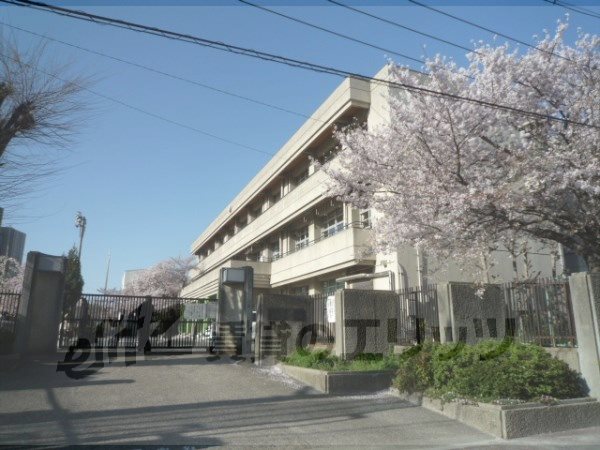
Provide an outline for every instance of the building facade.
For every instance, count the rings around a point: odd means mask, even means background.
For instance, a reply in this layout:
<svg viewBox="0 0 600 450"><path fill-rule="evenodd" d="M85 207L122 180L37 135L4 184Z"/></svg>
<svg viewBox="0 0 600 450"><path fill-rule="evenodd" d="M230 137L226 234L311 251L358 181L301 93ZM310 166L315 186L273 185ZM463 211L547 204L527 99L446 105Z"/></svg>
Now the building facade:
<svg viewBox="0 0 600 450"><path fill-rule="evenodd" d="M0 256L4 256L12 258L16 260L22 265L23 260L26 236L26 234L11 227L0 227Z"/></svg>
<svg viewBox="0 0 600 450"><path fill-rule="evenodd" d="M377 254L372 247L372 211L359 209L326 196L327 177L315 162L324 162L334 158L337 146L333 134L335 126L343 126L356 121L375 127L389 119L387 104L390 93L388 87L363 80L346 79L338 87L265 166L192 244L191 252L198 257L198 264L181 295L188 297L207 297L217 294L219 273L222 267L253 266L255 291L300 294L330 293L341 287L395 290L424 283L446 280L468 281L473 277L460 268L450 266L437 273L432 262L412 248L402 249L388 255ZM543 275L550 276L557 264L556 258L548 251L535 245L527 262ZM493 269L498 277L510 279L514 270L513 262L507 259ZM375 76L382 79L387 76L387 67Z"/></svg>

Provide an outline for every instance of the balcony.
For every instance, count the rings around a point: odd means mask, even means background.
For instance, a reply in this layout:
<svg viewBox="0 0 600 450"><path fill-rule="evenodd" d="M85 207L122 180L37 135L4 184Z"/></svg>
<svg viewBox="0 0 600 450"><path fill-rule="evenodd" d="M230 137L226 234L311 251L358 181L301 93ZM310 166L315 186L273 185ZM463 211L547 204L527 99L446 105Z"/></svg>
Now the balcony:
<svg viewBox="0 0 600 450"><path fill-rule="evenodd" d="M203 272L208 271L222 264L234 255L283 224L288 222L321 199L325 191L325 182L328 176L322 171L317 171L285 196L238 232L202 260L198 269Z"/></svg>
<svg viewBox="0 0 600 450"><path fill-rule="evenodd" d="M329 236L321 238L310 243L305 247L283 255L282 257L271 262L271 286L275 287L325 273L340 269L359 263L375 264L375 256L370 252L371 236L371 230L358 227L353 224Z"/></svg>

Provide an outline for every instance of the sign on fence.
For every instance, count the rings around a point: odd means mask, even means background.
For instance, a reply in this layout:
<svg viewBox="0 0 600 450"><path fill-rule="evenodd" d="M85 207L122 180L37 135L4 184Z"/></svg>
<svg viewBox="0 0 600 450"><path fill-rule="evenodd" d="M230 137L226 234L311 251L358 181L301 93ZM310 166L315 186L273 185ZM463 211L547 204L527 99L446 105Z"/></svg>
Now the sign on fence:
<svg viewBox="0 0 600 450"><path fill-rule="evenodd" d="M327 297L326 303L326 307L327 319L328 323L335 323L336 321L335 306L335 295L331 295Z"/></svg>

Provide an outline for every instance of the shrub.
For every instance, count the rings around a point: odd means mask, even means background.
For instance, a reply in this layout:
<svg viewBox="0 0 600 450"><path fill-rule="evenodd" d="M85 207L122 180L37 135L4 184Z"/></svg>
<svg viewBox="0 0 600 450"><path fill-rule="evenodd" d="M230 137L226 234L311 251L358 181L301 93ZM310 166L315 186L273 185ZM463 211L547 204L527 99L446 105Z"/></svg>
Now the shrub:
<svg viewBox="0 0 600 450"><path fill-rule="evenodd" d="M428 343L421 346L416 346L406 350L399 355L399 367L393 385L401 391L410 393L419 392L423 392L432 386L433 380L433 376L431 360L432 353L435 348L434 344Z"/></svg>
<svg viewBox="0 0 600 450"><path fill-rule="evenodd" d="M394 370L398 368L398 357L393 355L387 356L383 356L379 354L373 354L367 353L358 355L352 360L343 360L336 356L332 355L329 350L319 350L311 351L301 348L286 357L281 358L281 361L287 364L296 366L328 371L364 371L387 370Z"/></svg>
<svg viewBox="0 0 600 450"><path fill-rule="evenodd" d="M569 368L567 364L553 357L541 347L535 345L515 343L510 341L485 341L474 345L428 344L408 355L401 355L402 361L394 384L398 389L409 392L427 392L432 396L465 398L481 401L492 401L500 399L534 400L546 396L562 399L584 396L588 393L580 376Z"/></svg>

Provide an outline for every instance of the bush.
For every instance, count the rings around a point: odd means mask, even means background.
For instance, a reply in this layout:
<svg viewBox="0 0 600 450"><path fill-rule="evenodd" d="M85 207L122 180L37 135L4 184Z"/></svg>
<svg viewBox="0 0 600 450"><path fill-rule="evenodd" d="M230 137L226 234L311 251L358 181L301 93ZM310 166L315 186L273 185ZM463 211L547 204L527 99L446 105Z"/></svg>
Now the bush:
<svg viewBox="0 0 600 450"><path fill-rule="evenodd" d="M415 392L423 392L432 386L433 380L433 374L431 361L434 344L428 343L423 345L419 345L406 350L399 355L399 368L395 379L393 385L402 392L414 393Z"/></svg>
<svg viewBox="0 0 600 450"><path fill-rule="evenodd" d="M409 349L410 354L402 353L400 367L394 385L400 390L410 392L426 392L430 395L443 398L457 397L486 402L502 399L532 400L547 396L561 399L587 396L587 391L581 377L569 368L567 364L553 357L541 347L528 344L521 344L508 341L485 341L475 345L447 344L426 344L421 348Z"/></svg>
<svg viewBox="0 0 600 450"><path fill-rule="evenodd" d="M343 360L336 356L331 355L330 350L320 350L310 351L301 347L287 357L280 358L285 364L327 371L365 371L388 370L394 370L398 368L399 357L393 355L385 357L381 355L367 353L358 355L352 360Z"/></svg>

